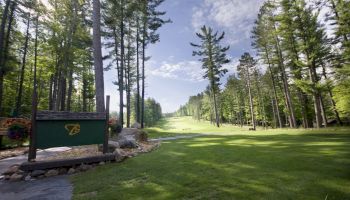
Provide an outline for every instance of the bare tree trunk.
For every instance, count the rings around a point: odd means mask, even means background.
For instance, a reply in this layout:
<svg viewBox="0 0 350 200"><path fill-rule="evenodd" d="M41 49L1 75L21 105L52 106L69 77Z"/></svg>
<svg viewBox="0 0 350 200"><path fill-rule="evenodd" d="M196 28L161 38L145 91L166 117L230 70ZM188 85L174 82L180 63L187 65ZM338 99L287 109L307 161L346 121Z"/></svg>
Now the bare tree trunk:
<svg viewBox="0 0 350 200"><path fill-rule="evenodd" d="M105 111L104 100L104 84L103 69L102 54L101 47L101 43L100 22L101 24L100 17L100 1L98 0L93 0L93 52L94 58L95 76L95 80L96 102L96 111L99 112L103 112Z"/></svg>

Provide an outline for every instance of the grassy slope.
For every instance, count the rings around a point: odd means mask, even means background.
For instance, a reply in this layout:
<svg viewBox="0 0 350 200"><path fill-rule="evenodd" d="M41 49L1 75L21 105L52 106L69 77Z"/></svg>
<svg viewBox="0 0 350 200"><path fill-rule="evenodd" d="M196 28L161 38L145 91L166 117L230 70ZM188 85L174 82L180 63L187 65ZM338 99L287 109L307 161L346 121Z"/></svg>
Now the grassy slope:
<svg viewBox="0 0 350 200"><path fill-rule="evenodd" d="M74 199L192 199L327 199L350 199L350 129L329 129L318 131L290 130L259 131L255 132L241 131L232 127L224 127L220 134L190 139L164 142L160 148L154 152L129 159L120 164L113 164L100 167L88 172L74 176L72 180L74 187ZM207 132L215 132L214 128L206 125L193 123L187 119L171 119L171 125L164 123L164 127L180 125L160 132L175 133L177 128L180 133L196 133L203 128ZM192 126L186 127L185 123Z"/></svg>

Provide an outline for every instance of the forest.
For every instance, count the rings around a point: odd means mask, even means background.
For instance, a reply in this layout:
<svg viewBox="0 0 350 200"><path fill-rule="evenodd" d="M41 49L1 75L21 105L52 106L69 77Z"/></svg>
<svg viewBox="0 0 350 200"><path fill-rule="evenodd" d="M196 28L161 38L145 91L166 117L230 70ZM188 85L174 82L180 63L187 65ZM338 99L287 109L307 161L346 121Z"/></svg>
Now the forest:
<svg viewBox="0 0 350 200"><path fill-rule="evenodd" d="M116 69L114 83L118 89L114 94L119 97L118 121L130 128L131 122L138 122L142 125L151 125L161 117L161 111L160 104L153 99L145 97L145 63L150 58L147 54L147 47L159 41L160 37L157 31L162 25L171 21L163 18L166 13L157 9L164 0L107 0L102 2L94 0L1 0L0 5L1 24L0 29L0 117L22 117L31 118L32 106L35 83L38 110L83 112L104 111L104 82L103 73L108 73L112 69ZM100 52L103 46L104 51Z"/></svg>
<svg viewBox="0 0 350 200"><path fill-rule="evenodd" d="M222 123L230 123L238 125L251 125L255 130L256 126L289 127L318 128L333 125L349 124L350 108L350 2L345 0L294 1L286 0L279 1L266 1L260 9L253 28L251 32L252 46L256 55L247 52L242 55L236 65L232 64L226 52L230 47L223 47L220 42L226 34L215 32L212 28L204 26L197 35L201 43L197 44L190 43L194 47L193 56L200 57L205 74L204 78L208 79L209 84L206 90L199 94L189 98L188 102L175 113L178 116L191 116L198 120L208 120L218 126ZM224 81L222 80L227 71L225 65L236 69L236 74L229 74L225 85L221 85Z"/></svg>

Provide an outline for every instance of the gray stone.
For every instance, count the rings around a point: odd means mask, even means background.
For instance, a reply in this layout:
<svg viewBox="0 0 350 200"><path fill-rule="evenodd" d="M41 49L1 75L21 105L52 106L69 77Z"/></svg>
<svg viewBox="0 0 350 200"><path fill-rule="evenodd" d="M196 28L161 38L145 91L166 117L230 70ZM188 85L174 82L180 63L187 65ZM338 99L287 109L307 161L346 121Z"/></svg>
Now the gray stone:
<svg viewBox="0 0 350 200"><path fill-rule="evenodd" d="M23 178L23 174L19 174L15 173L11 175L9 179L11 181L19 181Z"/></svg>
<svg viewBox="0 0 350 200"><path fill-rule="evenodd" d="M134 128L124 128L121 133L119 133L117 138L118 142L121 140L131 140L142 141L147 141L148 139L147 133L142 130Z"/></svg>
<svg viewBox="0 0 350 200"><path fill-rule="evenodd" d="M125 139L119 140L120 148L137 148L137 145L136 140L129 138L130 139Z"/></svg>
<svg viewBox="0 0 350 200"><path fill-rule="evenodd" d="M126 157L126 156L125 152L121 149L120 150L119 148L115 150L114 153L116 161L116 162L120 162L124 160Z"/></svg>
<svg viewBox="0 0 350 200"><path fill-rule="evenodd" d="M70 168L67 173L68 174L70 175L75 173L77 171L73 168Z"/></svg>
<svg viewBox="0 0 350 200"><path fill-rule="evenodd" d="M52 169L50 170L45 173L45 177L49 177L56 176L59 174L59 171L55 169Z"/></svg>
<svg viewBox="0 0 350 200"><path fill-rule="evenodd" d="M29 175L28 175L23 179L26 181L30 181L31 180L31 176Z"/></svg>
<svg viewBox="0 0 350 200"><path fill-rule="evenodd" d="M89 170L89 165L82 164L76 169L79 171L85 171Z"/></svg>
<svg viewBox="0 0 350 200"><path fill-rule="evenodd" d="M65 174L67 173L67 169L65 168L61 168L60 167L59 172L60 175Z"/></svg>
<svg viewBox="0 0 350 200"><path fill-rule="evenodd" d="M103 161L99 163L100 166L105 165L105 161L104 163Z"/></svg>
<svg viewBox="0 0 350 200"><path fill-rule="evenodd" d="M17 172L18 172L19 168L19 165L13 165L9 168L4 172L3 171L3 175L11 175Z"/></svg>
<svg viewBox="0 0 350 200"><path fill-rule="evenodd" d="M0 175L0 180L6 179L5 178L5 176L4 175Z"/></svg>
<svg viewBox="0 0 350 200"><path fill-rule="evenodd" d="M108 152L110 153L114 152L115 149L120 147L119 143L116 141L108 141ZM103 145L98 145L98 149L101 153L103 150Z"/></svg>
<svg viewBox="0 0 350 200"><path fill-rule="evenodd" d="M46 171L44 170L34 170L31 174L32 177L37 177L41 175L45 174Z"/></svg>
<svg viewBox="0 0 350 200"><path fill-rule="evenodd" d="M133 124L132 124L131 128L141 129L141 124L140 124L136 122Z"/></svg>

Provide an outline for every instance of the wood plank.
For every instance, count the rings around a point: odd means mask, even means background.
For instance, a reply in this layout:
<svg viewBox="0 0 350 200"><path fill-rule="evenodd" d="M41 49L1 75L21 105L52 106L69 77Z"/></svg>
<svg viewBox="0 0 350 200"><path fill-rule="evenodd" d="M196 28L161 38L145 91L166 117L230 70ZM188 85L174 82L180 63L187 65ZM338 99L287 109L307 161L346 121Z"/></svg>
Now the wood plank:
<svg viewBox="0 0 350 200"><path fill-rule="evenodd" d="M102 112L98 113L99 112L70 112L62 111L64 112L48 111L38 111L37 114L36 119L39 120L106 120L106 113Z"/></svg>
<svg viewBox="0 0 350 200"><path fill-rule="evenodd" d="M115 161L115 155L113 154L104 154L104 155L88 157L73 159L68 159L52 160L48 161L28 162L23 163L20 165L20 169L24 171L42 170L49 169L64 167L70 167L82 164L87 164L103 162L110 161Z"/></svg>

